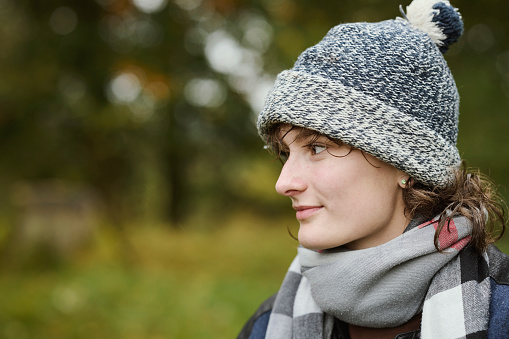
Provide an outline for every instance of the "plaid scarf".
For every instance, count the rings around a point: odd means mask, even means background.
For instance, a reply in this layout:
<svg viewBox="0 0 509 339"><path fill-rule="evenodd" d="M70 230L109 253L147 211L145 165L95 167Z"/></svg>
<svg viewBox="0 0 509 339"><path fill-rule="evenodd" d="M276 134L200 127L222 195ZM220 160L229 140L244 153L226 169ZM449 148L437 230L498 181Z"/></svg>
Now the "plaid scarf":
<svg viewBox="0 0 509 339"><path fill-rule="evenodd" d="M380 246L356 251L350 251L340 248L320 253L300 247L299 252L289 269L276 298L265 338L330 338L333 329L334 317L350 324L375 328L383 328L399 326L422 311L421 338L486 338L489 317L490 285L488 275L488 255L478 256L473 248L465 247L470 240L471 228L469 221L464 216L451 219L448 227L444 226L439 237L439 247L443 252L438 252L432 242L437 225L436 220L422 224L407 231L400 236Z"/></svg>

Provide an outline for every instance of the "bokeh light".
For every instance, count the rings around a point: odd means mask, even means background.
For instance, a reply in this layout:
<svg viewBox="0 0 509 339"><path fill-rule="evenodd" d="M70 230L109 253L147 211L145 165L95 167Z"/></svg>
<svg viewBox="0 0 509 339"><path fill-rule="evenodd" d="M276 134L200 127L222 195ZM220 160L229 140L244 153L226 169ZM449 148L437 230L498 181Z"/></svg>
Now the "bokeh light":
<svg viewBox="0 0 509 339"><path fill-rule="evenodd" d="M183 9L186 10L191 11L197 8L201 4L202 0L175 0L174 2Z"/></svg>
<svg viewBox="0 0 509 339"><path fill-rule="evenodd" d="M141 11L145 13L155 13L162 10L166 5L167 4L167 0L132 0L133 4Z"/></svg>
<svg viewBox="0 0 509 339"><path fill-rule="evenodd" d="M67 74L63 74L60 78L58 82L58 88L59 90L67 100L73 103L78 101L86 95L87 87L85 83L79 76L75 75Z"/></svg>
<svg viewBox="0 0 509 339"><path fill-rule="evenodd" d="M74 31L78 23L78 18L76 12L72 9L68 7L60 7L55 9L51 15L49 20L49 24L52 30L57 34L61 35L65 35L69 34Z"/></svg>
<svg viewBox="0 0 509 339"><path fill-rule="evenodd" d="M467 40L469 44L472 48L478 52L484 52L490 49L494 45L495 41L492 29L488 25L481 23L470 28L467 33Z"/></svg>
<svg viewBox="0 0 509 339"><path fill-rule="evenodd" d="M137 75L131 72L127 71L128 72L122 72L115 75L114 76L109 83L107 89L108 98L114 103L130 103L136 100L141 92L142 88L140 80Z"/></svg>
<svg viewBox="0 0 509 339"><path fill-rule="evenodd" d="M260 52L266 51L272 41L273 35L273 30L271 26L266 19L259 15L253 14L248 14L241 18L240 25L244 31L243 42L246 45L251 47L256 50Z"/></svg>
<svg viewBox="0 0 509 339"><path fill-rule="evenodd" d="M235 71L239 66L242 61L243 56L243 52L242 48L234 38L227 32L223 30L219 30L207 36L205 46L205 54L212 68L218 72L227 74Z"/></svg>
<svg viewBox="0 0 509 339"><path fill-rule="evenodd" d="M186 84L185 91L185 96L189 103L195 106L201 107L214 108L219 107L224 101L226 97L226 92L223 85L220 84L217 80L211 79L193 79Z"/></svg>

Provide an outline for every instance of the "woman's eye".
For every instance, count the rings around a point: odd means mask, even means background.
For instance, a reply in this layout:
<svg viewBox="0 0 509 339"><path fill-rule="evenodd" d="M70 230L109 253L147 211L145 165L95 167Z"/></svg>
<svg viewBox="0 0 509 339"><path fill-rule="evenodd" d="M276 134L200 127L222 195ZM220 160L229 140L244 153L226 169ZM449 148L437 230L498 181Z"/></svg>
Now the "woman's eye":
<svg viewBox="0 0 509 339"><path fill-rule="evenodd" d="M314 154L318 154L328 149L327 148L325 145L312 145L312 147Z"/></svg>
<svg viewBox="0 0 509 339"><path fill-rule="evenodd" d="M283 164L287 161L289 156L289 152L280 152L279 157L278 157L281 163Z"/></svg>

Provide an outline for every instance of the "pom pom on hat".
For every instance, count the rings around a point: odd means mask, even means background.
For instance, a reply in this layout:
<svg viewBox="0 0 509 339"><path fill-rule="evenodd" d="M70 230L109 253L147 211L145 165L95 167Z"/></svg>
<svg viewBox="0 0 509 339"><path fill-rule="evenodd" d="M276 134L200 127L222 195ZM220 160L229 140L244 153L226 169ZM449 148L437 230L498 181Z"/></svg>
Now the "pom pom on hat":
<svg viewBox="0 0 509 339"><path fill-rule="evenodd" d="M461 36L463 32L463 24L461 15L456 8L452 7L449 1L445 0L440 1L434 0L415 0L406 8L407 12L405 16L412 26L428 34L432 40L439 48L444 55L451 44L455 43Z"/></svg>

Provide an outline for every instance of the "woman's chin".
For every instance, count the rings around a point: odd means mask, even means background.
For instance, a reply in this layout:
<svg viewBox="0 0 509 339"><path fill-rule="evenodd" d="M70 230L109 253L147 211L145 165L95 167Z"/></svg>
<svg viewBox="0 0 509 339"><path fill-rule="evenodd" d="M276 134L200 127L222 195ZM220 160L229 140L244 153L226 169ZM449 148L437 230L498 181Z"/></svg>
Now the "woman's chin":
<svg viewBox="0 0 509 339"><path fill-rule="evenodd" d="M334 243L324 242L324 239L319 237L312 237L314 238L302 236L299 235L299 243L304 247L311 250L315 250L317 251L324 250L337 247L343 245Z"/></svg>

